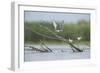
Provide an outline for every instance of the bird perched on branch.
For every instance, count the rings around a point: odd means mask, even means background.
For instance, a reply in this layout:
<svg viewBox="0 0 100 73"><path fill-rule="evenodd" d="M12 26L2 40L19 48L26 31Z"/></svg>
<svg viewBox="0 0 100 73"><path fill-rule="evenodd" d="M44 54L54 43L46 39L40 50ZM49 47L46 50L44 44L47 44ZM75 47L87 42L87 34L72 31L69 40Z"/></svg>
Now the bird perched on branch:
<svg viewBox="0 0 100 73"><path fill-rule="evenodd" d="M69 41L71 44L73 41L73 40L69 38L68 42Z"/></svg>
<svg viewBox="0 0 100 73"><path fill-rule="evenodd" d="M77 40L81 40L83 38L81 37L77 37Z"/></svg>

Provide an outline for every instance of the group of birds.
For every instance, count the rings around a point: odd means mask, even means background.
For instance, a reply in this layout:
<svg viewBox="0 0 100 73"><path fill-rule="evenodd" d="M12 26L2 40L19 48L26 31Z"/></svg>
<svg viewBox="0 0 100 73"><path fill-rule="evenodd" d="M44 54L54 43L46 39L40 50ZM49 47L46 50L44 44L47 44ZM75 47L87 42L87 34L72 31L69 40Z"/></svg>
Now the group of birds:
<svg viewBox="0 0 100 73"><path fill-rule="evenodd" d="M55 21L53 21L53 25L56 32L59 32L63 30L61 29L57 29L58 25ZM69 38L68 42L69 41L71 44L73 41L73 40ZM78 41L82 39L82 37L77 37L77 39ZM63 23L59 25L62 27L62 24L64 24L64 21Z"/></svg>

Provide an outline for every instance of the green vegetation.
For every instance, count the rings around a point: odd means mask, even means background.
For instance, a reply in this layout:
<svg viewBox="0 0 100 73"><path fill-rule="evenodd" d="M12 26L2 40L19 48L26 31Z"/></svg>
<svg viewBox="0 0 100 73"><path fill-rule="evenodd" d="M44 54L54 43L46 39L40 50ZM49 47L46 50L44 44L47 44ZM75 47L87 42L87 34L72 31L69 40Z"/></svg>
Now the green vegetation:
<svg viewBox="0 0 100 73"><path fill-rule="evenodd" d="M53 23L51 22L46 22L42 21L38 22L34 21L35 22L25 22L24 25L24 39L25 43L39 43L41 39L42 40L43 40L47 42L48 43L54 43L52 42L56 43L54 42L58 43L63 41L58 39L53 35L55 34L53 34L44 28L45 27L46 27L51 30L58 35L59 35L65 38L65 39L69 39L69 38L73 40L77 43L79 43L77 41L77 37L80 37L81 35L82 39L80 42L84 42L82 43L87 42L89 43L90 39L90 22L83 20L82 20L77 23L64 23L64 27L63 31L59 32L56 32L54 29ZM56 22L59 24L60 24L60 22Z"/></svg>

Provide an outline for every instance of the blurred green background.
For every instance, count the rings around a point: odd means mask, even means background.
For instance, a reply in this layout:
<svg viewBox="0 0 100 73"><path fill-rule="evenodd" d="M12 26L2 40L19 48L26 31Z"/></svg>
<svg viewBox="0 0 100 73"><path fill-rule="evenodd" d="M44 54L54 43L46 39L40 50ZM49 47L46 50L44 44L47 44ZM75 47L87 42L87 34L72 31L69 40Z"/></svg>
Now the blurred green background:
<svg viewBox="0 0 100 73"><path fill-rule="evenodd" d="M49 29L58 35L66 39L70 39L69 38L73 40L77 43L77 37L82 37L81 41L79 43L85 42L86 44L86 42L90 43L90 22L85 20L81 20L76 23L64 23L63 26L63 28L64 26L63 31L59 32L56 32L55 30L52 22L40 21L25 22L24 23L24 43L39 43L40 41L41 40L42 40L48 43L58 43L63 42L63 41L56 39L48 38L48 35L50 37L56 38L53 34L43 27L45 27ZM56 22L59 24L60 24L60 22ZM46 36L47 36L47 37L43 37Z"/></svg>

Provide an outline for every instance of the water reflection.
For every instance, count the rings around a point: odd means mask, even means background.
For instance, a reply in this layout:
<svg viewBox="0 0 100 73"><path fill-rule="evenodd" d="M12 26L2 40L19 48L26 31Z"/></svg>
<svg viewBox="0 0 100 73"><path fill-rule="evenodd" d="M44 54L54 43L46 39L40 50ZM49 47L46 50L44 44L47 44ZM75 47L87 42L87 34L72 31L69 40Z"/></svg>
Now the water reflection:
<svg viewBox="0 0 100 73"><path fill-rule="evenodd" d="M32 61L38 61L53 60L60 60L75 59L89 59L90 57L90 48L88 46L84 45L79 46L82 50L83 48L83 52L73 52L71 48L69 46L63 45L48 45L48 47L53 51L51 52L47 52L43 53L38 51L34 51L30 48L28 47L24 47L24 60L25 62ZM29 46L33 46L37 48L41 48L40 47L39 45L26 45Z"/></svg>

